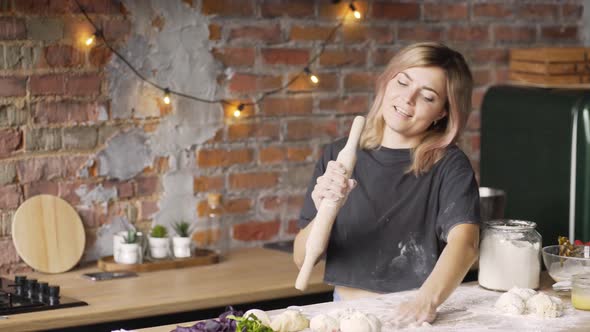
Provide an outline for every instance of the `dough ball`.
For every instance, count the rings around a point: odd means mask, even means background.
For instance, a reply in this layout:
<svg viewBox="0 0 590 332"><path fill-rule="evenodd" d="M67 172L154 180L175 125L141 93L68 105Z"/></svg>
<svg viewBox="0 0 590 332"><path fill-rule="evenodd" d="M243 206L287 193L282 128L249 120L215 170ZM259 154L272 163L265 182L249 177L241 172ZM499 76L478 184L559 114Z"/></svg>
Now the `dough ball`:
<svg viewBox="0 0 590 332"><path fill-rule="evenodd" d="M545 318L553 318L560 317L563 313L563 305L562 301L558 298L549 296L543 293L538 293L532 297L526 302L526 306L527 312L532 313L540 317Z"/></svg>
<svg viewBox="0 0 590 332"><path fill-rule="evenodd" d="M500 312L505 313L517 315L522 315L525 311L526 307L525 303L519 295L510 292L506 292L499 297L495 304L495 308Z"/></svg>
<svg viewBox="0 0 590 332"><path fill-rule="evenodd" d="M263 325L270 327L271 323L270 319L266 312L262 310L258 309L252 309L247 311L246 311L243 316L244 317L248 317L249 315L253 315L260 320Z"/></svg>
<svg viewBox="0 0 590 332"><path fill-rule="evenodd" d="M291 310L286 310L280 314L273 319L270 326L274 331L279 332L295 332L300 331L309 327L309 320L303 315L299 311Z"/></svg>
<svg viewBox="0 0 590 332"><path fill-rule="evenodd" d="M537 294L535 290L527 288L523 288L513 287L507 292L512 293L518 295L525 303L533 296Z"/></svg>
<svg viewBox="0 0 590 332"><path fill-rule="evenodd" d="M337 319L328 315L320 314L313 317L310 322L310 327L312 331L317 332L339 332L339 323Z"/></svg>
<svg viewBox="0 0 590 332"><path fill-rule="evenodd" d="M343 316L340 321L340 332L381 332L381 323L377 317L371 314L365 314L359 311L355 311L350 314Z"/></svg>

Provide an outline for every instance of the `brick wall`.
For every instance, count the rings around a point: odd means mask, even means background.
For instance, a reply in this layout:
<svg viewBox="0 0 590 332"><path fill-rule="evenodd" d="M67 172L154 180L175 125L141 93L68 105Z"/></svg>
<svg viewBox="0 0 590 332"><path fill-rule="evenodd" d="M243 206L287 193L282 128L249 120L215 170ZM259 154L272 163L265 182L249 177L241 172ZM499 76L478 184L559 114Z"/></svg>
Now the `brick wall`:
<svg viewBox="0 0 590 332"><path fill-rule="evenodd" d="M487 86L507 81L508 51L510 47L582 44L583 1L493 1L355 1L364 18L361 22L349 21L333 36L324 53L311 67L321 80L315 87L304 77L295 77L304 64L319 51L320 45L347 9L347 2L334 6L330 1L282 0L182 0L183 5L199 9L209 20L211 54L220 62L218 83L223 95L232 100L246 100L252 93L272 90L295 78L295 83L285 91L267 98L257 107L246 107L240 120L228 117L224 126L208 141L190 148L194 159L194 194L198 201L194 209L195 221L205 216L205 193L216 191L224 193L227 219L233 224L234 246L256 245L263 241L292 238L296 231L295 222L313 166L321 152L322 145L347 134L353 116L366 112L373 99L373 80L399 48L413 42L427 40L442 41L462 51L470 62L477 85L473 95L474 110L461 144L477 170L479 157L479 107ZM149 167L131 179L120 182L99 176L93 159L114 134L130 128L153 131L162 119L171 114L170 109L155 117L122 119L112 118L105 66L113 56L103 47L86 48L79 44L80 35L92 31L71 0L0 0L0 184L0 273L27 269L16 254L10 238L10 225L13 212L27 198L42 193L59 195L77 208L87 229L88 247L94 244L97 228L123 215L142 229L148 229L158 211L163 177L170 170L167 156L157 156ZM130 28L126 7L114 0L81 1L104 27L106 36L116 46L125 44ZM98 187L116 189L106 204L80 209L80 187L88 191ZM234 109L226 107L225 114L230 115Z"/></svg>

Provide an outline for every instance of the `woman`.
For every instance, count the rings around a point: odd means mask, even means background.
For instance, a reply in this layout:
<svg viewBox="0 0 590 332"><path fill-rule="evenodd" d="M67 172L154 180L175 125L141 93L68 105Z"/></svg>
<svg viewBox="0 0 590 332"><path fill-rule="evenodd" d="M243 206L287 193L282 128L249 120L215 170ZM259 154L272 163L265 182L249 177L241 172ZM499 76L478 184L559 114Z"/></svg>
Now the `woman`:
<svg viewBox="0 0 590 332"><path fill-rule="evenodd" d="M303 207L299 224L301 229L295 240L294 261L301 268L305 254L305 243L318 208L322 199L345 200L334 224L327 249L325 282L335 285L335 299L350 299L378 294L419 288L415 298L397 308L398 324L432 322L436 317L436 310L458 286L478 256L479 232L479 195L474 173L468 159L455 143L464 126L471 107L472 78L469 68L461 54L441 44L435 43L419 43L404 48L391 61L377 81L376 98L368 115L357 155L357 162L350 180L345 179L343 166L334 160L347 139L337 141L327 146L321 159L317 164Z"/></svg>

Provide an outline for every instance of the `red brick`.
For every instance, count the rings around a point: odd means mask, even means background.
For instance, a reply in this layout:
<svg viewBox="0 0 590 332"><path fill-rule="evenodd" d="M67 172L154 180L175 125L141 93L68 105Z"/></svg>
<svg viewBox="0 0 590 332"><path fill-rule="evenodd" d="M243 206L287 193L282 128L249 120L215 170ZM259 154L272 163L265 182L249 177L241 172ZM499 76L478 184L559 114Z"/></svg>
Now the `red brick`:
<svg viewBox="0 0 590 332"><path fill-rule="evenodd" d="M102 207L96 207L94 206L90 208L84 207L74 207L80 216L84 226L87 228L93 229L102 225L106 223L106 213Z"/></svg>
<svg viewBox="0 0 590 332"><path fill-rule="evenodd" d="M277 76L264 75L242 74L238 73L233 76L230 82L228 87L231 92L240 93L259 92L263 90L267 90L274 89L281 87L281 77Z"/></svg>
<svg viewBox="0 0 590 332"><path fill-rule="evenodd" d="M67 80L66 86L68 95L75 96L95 96L100 94L101 83L102 79L98 74L94 73L85 74L74 76L69 76Z"/></svg>
<svg viewBox="0 0 590 332"><path fill-rule="evenodd" d="M158 192L160 187L159 184L160 180L158 176L154 176L150 177L142 177L136 179L136 196L150 196Z"/></svg>
<svg viewBox="0 0 590 332"><path fill-rule="evenodd" d="M11 154L16 151L21 147L22 143L22 131L10 128L6 129L0 129L0 158L9 156Z"/></svg>
<svg viewBox="0 0 590 332"><path fill-rule="evenodd" d="M309 50L304 49L282 48L267 48L261 50L262 57L265 64L278 65L305 65L309 60Z"/></svg>
<svg viewBox="0 0 590 332"><path fill-rule="evenodd" d="M544 25L541 29L541 36L544 40L559 41L576 41L580 39L578 27L574 26L553 26L549 27Z"/></svg>
<svg viewBox="0 0 590 332"><path fill-rule="evenodd" d="M26 96L26 78L20 77L8 77L0 77L0 97L9 97L13 96L15 97L22 96Z"/></svg>
<svg viewBox="0 0 590 332"><path fill-rule="evenodd" d="M121 2L117 0L78 0L86 12L96 14L120 14L124 13L124 8ZM57 11L63 9L67 11L69 2L70 10L76 13L80 12L79 8L74 1L70 0L65 0L66 4L62 5L59 5L59 2L64 2L64 0L59 1L50 1L50 9L53 11Z"/></svg>
<svg viewBox="0 0 590 332"><path fill-rule="evenodd" d="M239 224L233 226L233 235L234 239L242 241L260 241L269 240L277 236L280 228L280 222L277 220L273 220L271 221L255 221Z"/></svg>
<svg viewBox="0 0 590 332"><path fill-rule="evenodd" d="M227 47L223 48L213 48L213 54L215 58L221 61L224 66L253 66L255 58L255 50L256 49L252 48Z"/></svg>
<svg viewBox="0 0 590 332"><path fill-rule="evenodd" d="M439 27L412 26L414 27L398 27L398 40L415 41L438 41L442 40L443 34L443 29Z"/></svg>
<svg viewBox="0 0 590 332"><path fill-rule="evenodd" d="M121 182L121 181L112 180L110 181L106 181L103 183L103 187L107 189L113 188L114 187L116 189L117 193L117 197L120 199L125 199L133 197L134 193L134 187L132 182L130 181L125 181Z"/></svg>
<svg viewBox="0 0 590 332"><path fill-rule="evenodd" d="M535 29L528 27L519 27L507 26L495 26L493 30L495 42L531 42L535 40Z"/></svg>
<svg viewBox="0 0 590 332"><path fill-rule="evenodd" d="M219 15L224 17L229 16L254 16L254 6L252 0L202 0L202 13L205 15Z"/></svg>
<svg viewBox="0 0 590 332"><path fill-rule="evenodd" d="M296 41L326 41L330 36L330 41L333 41L336 34L331 32L334 31L335 27L326 27L308 26L304 26L296 25L291 28L289 39Z"/></svg>
<svg viewBox="0 0 590 332"><path fill-rule="evenodd" d="M494 74L494 83L504 83L509 81L509 69L507 68L496 68Z"/></svg>
<svg viewBox="0 0 590 332"><path fill-rule="evenodd" d="M312 157L313 150L309 147L288 147L287 150L287 159L288 161L297 162L301 162L306 161L308 160L311 155Z"/></svg>
<svg viewBox="0 0 590 332"><path fill-rule="evenodd" d="M224 213L227 214L239 214L249 212L253 206L253 202L252 199L246 198L240 198L238 199L225 200L224 203Z"/></svg>
<svg viewBox="0 0 590 332"><path fill-rule="evenodd" d="M374 2L372 8L372 17L378 19L410 20L418 20L420 17L420 5L416 3L386 2Z"/></svg>
<svg viewBox="0 0 590 332"><path fill-rule="evenodd" d="M509 50L505 48L492 49L482 48L478 48L473 51L471 59L475 64L501 63L508 63L509 55Z"/></svg>
<svg viewBox="0 0 590 332"><path fill-rule="evenodd" d="M265 164L269 164L283 162L286 158L286 150L281 147L267 147L265 148L261 148L259 152L259 159L260 163Z"/></svg>
<svg viewBox="0 0 590 332"><path fill-rule="evenodd" d="M261 123L241 123L233 124L228 127L227 138L229 141L240 140L246 140L250 138L255 139L279 139L279 134L280 128L278 123L266 122Z"/></svg>
<svg viewBox="0 0 590 332"><path fill-rule="evenodd" d="M220 176L218 177L206 177L202 176L200 177L195 177L193 187L195 193L213 191L221 191L224 187L224 178Z"/></svg>
<svg viewBox="0 0 590 332"><path fill-rule="evenodd" d="M224 117L228 119L235 118L234 113L237 110L240 103L243 103L244 107L242 109L239 117L241 121L249 117L253 116L255 112L254 105L252 100L248 100L242 99L244 100L234 100L230 103L226 103L223 105L224 111Z"/></svg>
<svg viewBox="0 0 590 332"><path fill-rule="evenodd" d="M260 6L262 16L266 18L270 18L284 16L301 18L302 17L309 17L314 15L314 0L299 0L295 1L289 0L265 0Z"/></svg>
<svg viewBox="0 0 590 332"><path fill-rule="evenodd" d="M319 79L319 83L317 84L312 83L307 75L301 73L288 87L288 91L334 91L338 89L338 82L336 74L326 74L314 73ZM289 82L294 78L294 74L289 77Z"/></svg>
<svg viewBox="0 0 590 332"><path fill-rule="evenodd" d="M368 110L368 96L346 96L344 97L337 97L322 99L320 101L319 108L323 111L335 111L341 113L349 114L354 113L366 113Z"/></svg>
<svg viewBox="0 0 590 332"><path fill-rule="evenodd" d="M42 180L50 180L63 177L64 175L64 171L62 158L54 157L44 157L40 158L21 159L16 163L18 177L20 183L27 183Z"/></svg>
<svg viewBox="0 0 590 332"><path fill-rule="evenodd" d="M93 102L87 103L89 102L65 101L53 102L41 102L37 103L34 109L33 119L34 123L43 124L54 124L71 123L78 124L92 122L98 120L99 112L99 108L104 107Z"/></svg>
<svg viewBox="0 0 590 332"><path fill-rule="evenodd" d="M146 174L161 174L166 173L169 169L169 158L167 157L155 157L151 165L144 168L143 173Z"/></svg>
<svg viewBox="0 0 590 332"><path fill-rule="evenodd" d="M475 88L472 93L472 108L476 110L480 110L484 95L487 90L487 87L481 87L479 88Z"/></svg>
<svg viewBox="0 0 590 332"><path fill-rule="evenodd" d="M63 199L72 205L78 205L80 202L80 196L75 192L82 186L86 186L89 192L91 190L96 186L93 184L91 184L80 181L66 182L61 182L61 180L58 184L58 196Z"/></svg>
<svg viewBox="0 0 590 332"><path fill-rule="evenodd" d="M486 69L475 69L471 71L473 76L475 86L479 86L488 84L492 83L491 73L490 70Z"/></svg>
<svg viewBox="0 0 590 332"><path fill-rule="evenodd" d="M231 29L229 35L229 40L233 42L236 41L262 41L266 43L276 43L281 41L281 31L279 25L274 25L268 26L242 26L238 28Z"/></svg>
<svg viewBox="0 0 590 332"><path fill-rule="evenodd" d="M577 20L581 18L582 18L584 7L583 5L575 4L563 4L562 7L562 18L565 19Z"/></svg>
<svg viewBox="0 0 590 332"><path fill-rule="evenodd" d="M559 5L547 4L522 4L518 12L518 18L522 20L523 19L530 19L534 20L543 19L548 19L552 21L557 20L559 13Z"/></svg>
<svg viewBox="0 0 590 332"><path fill-rule="evenodd" d="M22 199L21 186L14 184L16 185L8 185L0 186L0 209L15 209L19 206Z"/></svg>
<svg viewBox="0 0 590 332"><path fill-rule="evenodd" d="M304 97L300 98L294 97L277 97L275 98L268 98L264 99L261 107L262 111L265 115L271 116L290 115L299 115L308 114L312 113L313 105L313 101L311 97Z"/></svg>
<svg viewBox="0 0 590 332"><path fill-rule="evenodd" d="M379 74L377 73L357 72L353 72L348 74L344 77L344 86L345 90L350 91L361 91L368 92L374 90L376 80Z"/></svg>
<svg viewBox="0 0 590 332"><path fill-rule="evenodd" d="M39 182L34 182L24 185L24 189L25 199L38 195L43 194L55 195L56 197L58 194L58 183L54 182L46 181L37 181Z"/></svg>
<svg viewBox="0 0 590 332"><path fill-rule="evenodd" d="M262 207L262 209L266 211L266 212L270 212L279 213L281 210L283 199L283 197L275 196L266 196L268 197L263 197L260 199L260 203Z"/></svg>
<svg viewBox="0 0 590 332"><path fill-rule="evenodd" d="M508 18L512 17L514 10L511 4L495 3L477 3L472 5L473 7L473 16L476 18Z"/></svg>
<svg viewBox="0 0 590 332"><path fill-rule="evenodd" d="M298 219L288 220L287 233L288 234L292 234L290 235L296 234L299 232Z"/></svg>
<svg viewBox="0 0 590 332"><path fill-rule="evenodd" d="M467 131L468 130L480 130L481 126L481 122L480 111L479 110L470 112L466 126Z"/></svg>
<svg viewBox="0 0 590 332"><path fill-rule="evenodd" d="M325 50L320 57L320 65L325 66L353 66L364 65L366 61L367 56L365 51L353 50Z"/></svg>
<svg viewBox="0 0 590 332"><path fill-rule="evenodd" d="M452 26L448 32L448 39L454 41L460 41L481 42L485 42L489 41L489 32L487 27L465 26Z"/></svg>
<svg viewBox="0 0 590 332"><path fill-rule="evenodd" d="M208 212L208 204L207 200L202 200L197 203L197 207L196 208L197 212L197 216L202 217L206 216Z"/></svg>
<svg viewBox="0 0 590 332"><path fill-rule="evenodd" d="M110 19L103 22L103 31L104 37L108 40L116 40L125 38L129 33L131 29L131 22L127 20L114 19Z"/></svg>
<svg viewBox="0 0 590 332"><path fill-rule="evenodd" d="M160 211L157 201L141 201L140 203L140 207L138 215L138 219L141 220L148 220L153 218L156 213Z"/></svg>
<svg viewBox="0 0 590 332"><path fill-rule="evenodd" d="M5 17L0 17L0 40L21 40L26 39L26 27L25 22L23 18Z"/></svg>
<svg viewBox="0 0 590 332"><path fill-rule="evenodd" d="M459 3L457 4L424 4L424 19L437 21L444 20L459 20L468 18L468 7L467 3Z"/></svg>
<svg viewBox="0 0 590 332"><path fill-rule="evenodd" d="M212 40L221 40L221 27L219 24L215 24L211 23L213 24L209 24L209 39Z"/></svg>
<svg viewBox="0 0 590 332"><path fill-rule="evenodd" d="M30 86L31 94L36 95L61 95L65 94L66 88L65 83L66 79L63 74L48 74L46 75L36 75L31 77L30 82Z"/></svg>
<svg viewBox="0 0 590 332"><path fill-rule="evenodd" d="M339 19L346 18L347 21L352 22L358 22L354 18L351 11L349 7L350 1L341 1L337 4L334 4L330 1L321 1L319 5L319 16L323 18L328 18ZM368 5L367 1L354 1L354 4L357 10L361 13L362 17L367 17L367 11Z"/></svg>
<svg viewBox="0 0 590 332"><path fill-rule="evenodd" d="M291 140L299 140L313 138L336 138L338 135L338 124L336 120L293 120L288 122L287 123L287 132L286 139Z"/></svg>
<svg viewBox="0 0 590 332"><path fill-rule="evenodd" d="M237 149L233 150L211 149L203 149L198 152L197 162L199 166L204 168L209 167L222 167L231 166L237 164L246 164L252 162L253 158L253 151L250 149Z"/></svg>
<svg viewBox="0 0 590 332"><path fill-rule="evenodd" d="M48 66L53 67L78 67L84 65L84 54L78 50L69 45L52 45L44 48L44 54L45 60Z"/></svg>
<svg viewBox="0 0 590 332"><path fill-rule="evenodd" d="M380 44L390 44L393 40L393 32L387 27L369 27L357 25L344 25L342 28L342 36L345 42L365 42L368 40L370 40Z"/></svg>
<svg viewBox="0 0 590 332"><path fill-rule="evenodd" d="M2 267L6 264L14 264L19 262L19 256L14 245L13 240L9 237L0 239L0 263Z"/></svg>
<svg viewBox="0 0 590 332"><path fill-rule="evenodd" d="M278 184L279 174L275 172L254 172L250 173L241 173L231 174L229 178L230 189L255 189L270 188L274 187Z"/></svg>
<svg viewBox="0 0 590 332"><path fill-rule="evenodd" d="M372 58L373 64L377 66L384 66L388 64L396 53L397 53L397 50L393 49L377 49L373 51Z"/></svg>

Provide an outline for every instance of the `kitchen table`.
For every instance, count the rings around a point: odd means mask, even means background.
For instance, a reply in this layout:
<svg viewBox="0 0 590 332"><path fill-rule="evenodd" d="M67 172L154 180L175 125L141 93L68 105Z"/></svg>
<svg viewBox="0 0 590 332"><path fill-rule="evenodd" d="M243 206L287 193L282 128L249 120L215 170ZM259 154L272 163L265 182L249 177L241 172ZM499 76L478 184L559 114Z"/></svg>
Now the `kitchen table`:
<svg viewBox="0 0 590 332"><path fill-rule="evenodd" d="M44 311L11 315L4 319L0 319L0 331L32 331L70 327L124 320L218 307L312 294L330 292L332 287L323 283L324 263L320 262L313 272L308 289L302 293L293 287L298 271L292 260L291 255L283 252L259 248L249 248L232 251L228 258L217 264L179 269L140 273L138 277L101 281L91 281L82 277L83 273L98 272L96 265L84 268L77 268L67 273L57 274L29 273L27 277L59 285L63 296L71 297L87 302L87 306Z"/></svg>
<svg viewBox="0 0 590 332"><path fill-rule="evenodd" d="M510 315L497 313L493 307L494 303L502 293L483 289L475 282L463 283L439 309L438 318L431 327L425 327L406 329L408 331L422 331L433 332L446 331L450 332L463 331L467 332L486 331L549 331L586 332L590 331L590 311L575 310L572 306L569 297L569 293L558 293L553 291L551 287L553 280L543 271L541 281L541 291L547 294L560 297L564 303L566 308L562 317L550 319L544 319L531 315ZM396 331L394 327L388 323L392 317L391 308L414 295L416 291L411 291L388 294L373 298L336 302L332 302L303 306L298 308L309 318L321 313L327 313L333 310L351 308L374 314L381 319L384 324L382 331ZM177 326L191 326L196 322L189 322L184 324L174 324L137 330L137 332L165 332L172 331ZM269 311L271 317L283 310Z"/></svg>

